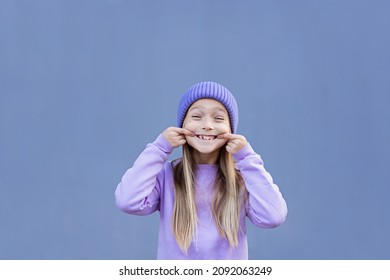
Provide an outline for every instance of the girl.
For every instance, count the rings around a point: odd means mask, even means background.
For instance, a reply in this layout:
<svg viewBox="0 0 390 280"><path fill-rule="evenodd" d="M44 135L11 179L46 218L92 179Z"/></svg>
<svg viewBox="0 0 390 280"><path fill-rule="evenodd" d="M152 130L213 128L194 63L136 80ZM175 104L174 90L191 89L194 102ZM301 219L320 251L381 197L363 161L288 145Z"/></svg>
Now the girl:
<svg viewBox="0 0 390 280"><path fill-rule="evenodd" d="M262 159L252 148L244 136L236 134L238 122L238 109L234 96L223 86L214 82L200 82L187 90L182 97L179 106L177 121L178 127L170 127L160 134L154 142L147 145L132 167L125 173L115 192L117 206L126 213L138 215L147 215L159 210L160 218L157 259L248 259L248 251L245 224L245 216L258 227L273 228L283 223L287 213L286 203L270 175L264 168ZM182 158L171 162L166 160L170 153L181 145L183 153Z"/></svg>

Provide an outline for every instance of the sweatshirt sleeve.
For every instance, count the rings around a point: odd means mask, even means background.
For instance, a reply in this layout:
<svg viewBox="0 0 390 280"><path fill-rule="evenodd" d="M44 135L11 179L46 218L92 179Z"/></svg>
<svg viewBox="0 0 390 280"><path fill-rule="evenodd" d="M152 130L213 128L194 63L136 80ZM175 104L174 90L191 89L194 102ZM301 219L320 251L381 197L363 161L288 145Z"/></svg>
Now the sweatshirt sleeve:
<svg viewBox="0 0 390 280"><path fill-rule="evenodd" d="M233 155L237 167L240 171L244 181L248 194L248 199L246 203L246 214L252 223L257 226L265 228L270 228L277 227L285 221L287 213L287 205L277 185L273 181L272 177L265 169L260 155L257 155L249 143L239 151Z"/></svg>
<svg viewBox="0 0 390 280"><path fill-rule="evenodd" d="M127 213L138 215L145 215L150 214L159 209L160 201L160 189L164 179L163 168L169 154L172 152L173 148L167 140L160 134L154 142L147 145L144 151L139 156L132 167L126 171L116 189L115 194L116 204L118 208Z"/></svg>

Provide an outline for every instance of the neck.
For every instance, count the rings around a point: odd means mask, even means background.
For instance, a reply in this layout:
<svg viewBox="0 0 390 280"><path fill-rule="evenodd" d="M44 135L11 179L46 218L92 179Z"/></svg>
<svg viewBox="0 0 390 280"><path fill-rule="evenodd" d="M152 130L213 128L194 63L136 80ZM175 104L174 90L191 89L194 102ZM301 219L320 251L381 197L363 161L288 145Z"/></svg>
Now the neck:
<svg viewBox="0 0 390 280"><path fill-rule="evenodd" d="M213 151L215 152L204 154L206 153L201 153L197 151L194 148L193 153L194 159L196 164L216 164L218 160L219 156L219 150Z"/></svg>

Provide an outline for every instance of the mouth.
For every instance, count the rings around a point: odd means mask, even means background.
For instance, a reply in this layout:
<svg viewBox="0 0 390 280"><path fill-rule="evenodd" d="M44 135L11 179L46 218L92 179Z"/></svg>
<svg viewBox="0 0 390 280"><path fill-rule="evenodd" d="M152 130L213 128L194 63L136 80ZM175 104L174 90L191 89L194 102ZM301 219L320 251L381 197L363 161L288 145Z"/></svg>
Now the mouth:
<svg viewBox="0 0 390 280"><path fill-rule="evenodd" d="M208 141L216 139L217 136L213 135L196 135L196 137L202 140L204 140Z"/></svg>

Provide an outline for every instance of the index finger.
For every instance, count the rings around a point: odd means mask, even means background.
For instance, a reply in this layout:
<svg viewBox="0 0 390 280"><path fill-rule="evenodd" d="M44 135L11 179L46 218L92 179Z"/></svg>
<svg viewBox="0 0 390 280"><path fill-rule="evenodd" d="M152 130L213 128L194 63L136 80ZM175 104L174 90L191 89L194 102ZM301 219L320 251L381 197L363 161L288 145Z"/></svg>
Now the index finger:
<svg viewBox="0 0 390 280"><path fill-rule="evenodd" d="M229 140L237 138L235 136L235 134L227 133L223 134L221 134L217 136L217 138L224 139L229 139Z"/></svg>
<svg viewBox="0 0 390 280"><path fill-rule="evenodd" d="M195 136L195 133L187 129L183 128L177 128L177 130L176 131L181 134L183 134L189 136Z"/></svg>

